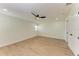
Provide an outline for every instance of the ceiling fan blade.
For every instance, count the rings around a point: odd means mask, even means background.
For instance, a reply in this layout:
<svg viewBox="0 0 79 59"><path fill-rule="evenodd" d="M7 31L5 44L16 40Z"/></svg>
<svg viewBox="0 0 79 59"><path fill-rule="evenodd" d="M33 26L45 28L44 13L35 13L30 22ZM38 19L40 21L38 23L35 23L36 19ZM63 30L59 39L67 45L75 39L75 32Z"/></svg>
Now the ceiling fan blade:
<svg viewBox="0 0 79 59"><path fill-rule="evenodd" d="M38 17L39 17L39 15L35 16Z"/></svg>
<svg viewBox="0 0 79 59"><path fill-rule="evenodd" d="M42 16L39 18L46 18L46 16Z"/></svg>
<svg viewBox="0 0 79 59"><path fill-rule="evenodd" d="M37 15L32 12L32 13L35 17L39 17L38 13Z"/></svg>
<svg viewBox="0 0 79 59"><path fill-rule="evenodd" d="M41 16L38 14L36 14L32 12L31 11L32 15L33 15L38 18L46 18L46 16Z"/></svg>
<svg viewBox="0 0 79 59"><path fill-rule="evenodd" d="M34 15L36 17L38 16L32 12L31 11L32 15Z"/></svg>

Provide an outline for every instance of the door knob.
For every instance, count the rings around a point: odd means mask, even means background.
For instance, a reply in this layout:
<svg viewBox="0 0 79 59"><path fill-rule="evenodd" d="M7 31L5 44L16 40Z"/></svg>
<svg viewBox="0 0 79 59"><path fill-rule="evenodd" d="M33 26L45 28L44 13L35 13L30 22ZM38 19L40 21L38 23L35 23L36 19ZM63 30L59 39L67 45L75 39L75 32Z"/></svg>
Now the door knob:
<svg viewBox="0 0 79 59"><path fill-rule="evenodd" d="M72 34L69 35L72 36Z"/></svg>

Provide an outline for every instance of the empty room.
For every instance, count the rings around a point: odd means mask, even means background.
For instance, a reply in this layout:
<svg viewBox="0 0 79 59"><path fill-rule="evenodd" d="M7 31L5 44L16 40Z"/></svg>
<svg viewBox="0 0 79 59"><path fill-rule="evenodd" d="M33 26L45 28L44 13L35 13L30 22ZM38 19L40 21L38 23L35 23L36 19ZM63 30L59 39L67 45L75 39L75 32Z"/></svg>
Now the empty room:
<svg viewBox="0 0 79 59"><path fill-rule="evenodd" d="M79 56L79 45L78 47L79 43L79 4L77 3L0 3L0 56Z"/></svg>

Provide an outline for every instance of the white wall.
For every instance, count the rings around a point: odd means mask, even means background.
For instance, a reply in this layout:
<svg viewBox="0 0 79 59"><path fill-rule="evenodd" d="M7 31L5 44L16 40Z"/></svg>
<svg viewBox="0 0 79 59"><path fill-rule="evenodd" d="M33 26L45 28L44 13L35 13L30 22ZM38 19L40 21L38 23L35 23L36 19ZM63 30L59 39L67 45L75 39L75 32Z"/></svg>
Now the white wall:
<svg viewBox="0 0 79 59"><path fill-rule="evenodd" d="M79 54L79 38L78 40L79 34L79 17L75 16L74 16L70 18L68 24L68 34L69 32L68 37L68 44L71 49L75 55ZM70 35L71 33L72 35L73 36Z"/></svg>
<svg viewBox="0 0 79 59"><path fill-rule="evenodd" d="M68 17L67 21L68 20L67 26L68 30L67 29L68 33L68 37L67 41L68 39L68 44L71 49L75 55L78 55L79 53L79 38L78 40L79 34L79 19L78 12L79 4L77 5L75 5L73 13L74 14L69 16L71 17ZM70 35L71 33L72 35L73 36Z"/></svg>
<svg viewBox="0 0 79 59"><path fill-rule="evenodd" d="M0 47L10 44L20 41L30 38L36 36L36 31L35 33L34 26L36 24L34 24L30 22L28 22L24 20L16 18L11 17L1 14L0 15Z"/></svg>
<svg viewBox="0 0 79 59"><path fill-rule="evenodd" d="M39 25L39 34L40 36L44 36L54 38L61 39L65 39L65 21L63 20L58 20L54 21L51 21L45 22Z"/></svg>

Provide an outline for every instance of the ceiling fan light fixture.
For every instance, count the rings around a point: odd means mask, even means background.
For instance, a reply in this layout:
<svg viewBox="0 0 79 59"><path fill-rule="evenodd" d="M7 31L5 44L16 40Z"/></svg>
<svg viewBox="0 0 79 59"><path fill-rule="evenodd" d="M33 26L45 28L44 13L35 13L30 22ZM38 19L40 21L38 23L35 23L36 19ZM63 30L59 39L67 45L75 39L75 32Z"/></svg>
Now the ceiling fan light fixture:
<svg viewBox="0 0 79 59"><path fill-rule="evenodd" d="M7 11L7 9L3 9L3 11Z"/></svg>
<svg viewBox="0 0 79 59"><path fill-rule="evenodd" d="M37 17L35 18L39 20L39 18Z"/></svg>

